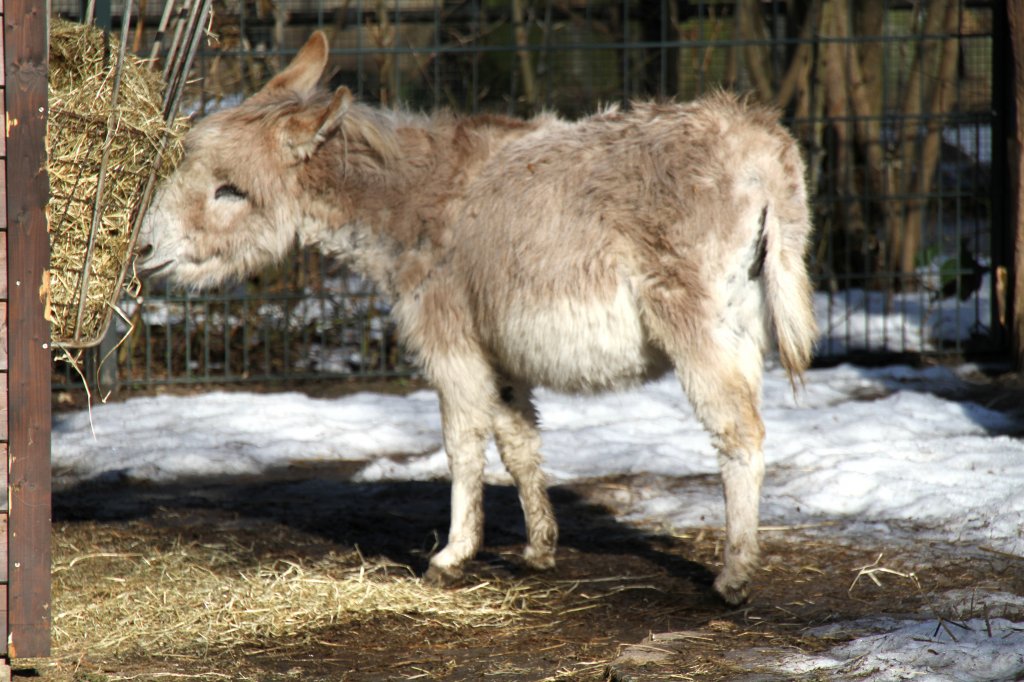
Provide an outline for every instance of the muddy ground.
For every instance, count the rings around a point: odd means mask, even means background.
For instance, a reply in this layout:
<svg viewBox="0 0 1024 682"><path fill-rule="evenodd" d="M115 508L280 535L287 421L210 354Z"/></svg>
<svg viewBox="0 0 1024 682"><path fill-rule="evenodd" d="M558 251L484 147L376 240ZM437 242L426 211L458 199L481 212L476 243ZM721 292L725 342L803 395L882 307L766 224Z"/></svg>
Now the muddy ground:
<svg viewBox="0 0 1024 682"><path fill-rule="evenodd" d="M1004 591L1024 595L1024 560L984 548L914 540L914 528L897 528L898 538L882 530L870 537L855 537L841 525L763 530L764 565L749 603L736 609L725 605L710 592L713 576L721 564L721 529L662 529L619 522L616 517L629 510L633 491L649 482L640 475L557 486L551 491L562 533L556 570L532 574L518 559L525 538L516 492L508 486L486 487L486 547L470 568L464 584L523 585L543 595L543 608L528 610L507 627L458 627L400 615L373 615L338 628L327 627L303 637L211 649L200 655L158 655L136 650L114 654L91 651L87 642L59 642L51 660L16 662L15 677L57 681L108 682L115 680L448 680L452 681L559 680L646 682L665 680L783 680L758 668L761 654L826 649L837 642L808 635L812 627L868 616L933 615L937 624L976 614L950 613L935 596L951 589ZM133 549L189 543L245 548L240 562L274 563L358 550L363 557L386 560L420 575L447 532L449 488L446 482L357 483L350 480L359 463L330 466L299 464L260 476L154 485L114 480L54 492L54 546L86 549L95 537L130 536ZM880 585L863 578L853 585L858 570L881 556L896 574L880 575ZM681 491L719 485L716 476L673 479L669 485ZM99 569L93 580L109 580Z"/></svg>

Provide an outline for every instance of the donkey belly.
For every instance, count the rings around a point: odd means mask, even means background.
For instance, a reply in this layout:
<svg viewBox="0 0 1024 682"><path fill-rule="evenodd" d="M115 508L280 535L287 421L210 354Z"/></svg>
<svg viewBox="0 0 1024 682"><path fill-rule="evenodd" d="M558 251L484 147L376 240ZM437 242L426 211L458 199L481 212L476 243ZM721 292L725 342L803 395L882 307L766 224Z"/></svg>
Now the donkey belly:
<svg viewBox="0 0 1024 682"><path fill-rule="evenodd" d="M501 314L495 316L495 325L488 341L501 369L512 377L565 392L593 392L626 387L664 373L669 366L667 358L647 341L635 300L628 287L622 283L611 300L564 298L543 301L519 299Z"/></svg>

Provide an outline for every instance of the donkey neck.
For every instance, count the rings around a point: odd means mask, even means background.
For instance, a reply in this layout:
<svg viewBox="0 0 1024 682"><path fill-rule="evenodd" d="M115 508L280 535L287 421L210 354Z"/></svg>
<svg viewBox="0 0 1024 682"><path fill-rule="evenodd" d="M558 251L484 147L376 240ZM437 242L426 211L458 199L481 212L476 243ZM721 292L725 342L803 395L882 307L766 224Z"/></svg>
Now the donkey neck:
<svg viewBox="0 0 1024 682"><path fill-rule="evenodd" d="M325 144L318 167L321 176L312 182L322 217L313 239L327 252L344 261L394 297L413 290L434 270L448 261L453 219L467 187L496 149L533 128L535 124L490 116L459 118L444 113L428 117L363 109L346 122L345 135L337 135Z"/></svg>
<svg viewBox="0 0 1024 682"><path fill-rule="evenodd" d="M383 292L397 297L415 288L446 255L449 243L451 205L461 194L464 181L456 180L455 160L451 158L449 121L404 115L391 118L375 110L372 116L350 122L350 128L326 143L304 184L311 199L307 208L311 218L299 233L304 244L315 243L325 252L350 265L358 273L372 280Z"/></svg>

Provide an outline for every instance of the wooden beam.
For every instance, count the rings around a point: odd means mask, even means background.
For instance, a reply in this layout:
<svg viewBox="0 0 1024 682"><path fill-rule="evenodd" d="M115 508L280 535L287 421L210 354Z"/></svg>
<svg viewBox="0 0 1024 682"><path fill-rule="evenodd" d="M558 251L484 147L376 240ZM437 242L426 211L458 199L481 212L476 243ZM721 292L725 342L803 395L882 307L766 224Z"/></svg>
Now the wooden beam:
<svg viewBox="0 0 1024 682"><path fill-rule="evenodd" d="M1014 273L1015 277L1012 317L1012 340L1015 366L1018 371L1024 372L1024 32L1024 0L1007 0L1007 15L1013 54L1014 89L1013 104L1016 114L1011 120L1013 134L1009 141L1009 174L1011 179L1009 229L1014 236ZM1003 141L996 140L997 145Z"/></svg>
<svg viewBox="0 0 1024 682"><path fill-rule="evenodd" d="M48 20L47 3L42 0L4 0L3 37L7 123L6 174L7 198L8 350L9 491L8 626L7 654L11 657L42 657L50 654L50 420L50 329L44 317L40 290L50 259L45 209L49 191L44 146L47 115L47 84Z"/></svg>
<svg viewBox="0 0 1024 682"><path fill-rule="evenodd" d="M0 512L0 556L3 560L0 564L0 585L5 585L8 580L7 566L8 546L8 515L4 512ZM0 449L6 455L6 447L0 444Z"/></svg>
<svg viewBox="0 0 1024 682"><path fill-rule="evenodd" d="M7 251L7 235L6 230L0 228L0 300L6 301L8 294L8 283L6 257ZM5 177L3 162L4 161L0 160L0 187L4 184L2 181ZM6 220L5 202L0 201L0 209L3 210L3 220ZM0 200L4 197L3 189L0 189ZM6 321L6 316L3 317L4 321ZM2 96L2 91L0 91L0 96Z"/></svg>
<svg viewBox="0 0 1024 682"><path fill-rule="evenodd" d="M7 372L0 372L0 440L6 441L8 437L8 405ZM0 460L0 466L4 471L5 479L7 475L7 452L5 443L4 447L3 460ZM9 499L3 499L3 508L6 510L9 504ZM3 651L2 643L0 643L0 652ZM0 603L0 610L3 610L2 605Z"/></svg>
<svg viewBox="0 0 1024 682"><path fill-rule="evenodd" d="M6 158L0 158L0 229L6 230L7 224L6 193L7 190L5 182L1 180L6 177ZM4 99L5 92L3 88L0 88L0 99ZM6 295L6 276L3 284L5 291L4 297ZM0 121L5 121L7 116L4 116ZM4 70L0 67L0 71ZM6 252L6 245L4 247Z"/></svg>
<svg viewBox="0 0 1024 682"><path fill-rule="evenodd" d="M7 355L8 347L7 318L7 304L6 300L0 299L0 373L6 374L8 367L8 359ZM0 431L0 440L6 440L6 424ZM5 475L7 461L4 457L0 462ZM7 386L5 380L0 385L0 389L6 394ZM6 274L6 268L0 267L4 275Z"/></svg>
<svg viewBox="0 0 1024 682"><path fill-rule="evenodd" d="M0 660L0 682L10 682L10 669L6 661ZM4 631L8 631L8 614L2 609L0 609L0 626L2 626ZM4 584L0 586L0 598L4 601L1 603L7 603L8 591L8 585Z"/></svg>

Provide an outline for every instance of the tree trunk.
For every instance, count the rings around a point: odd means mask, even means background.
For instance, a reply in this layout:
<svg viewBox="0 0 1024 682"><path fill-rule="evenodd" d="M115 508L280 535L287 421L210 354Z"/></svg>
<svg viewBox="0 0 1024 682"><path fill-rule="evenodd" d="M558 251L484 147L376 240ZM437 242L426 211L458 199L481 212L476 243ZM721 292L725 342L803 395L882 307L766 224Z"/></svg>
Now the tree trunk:
<svg viewBox="0 0 1024 682"><path fill-rule="evenodd" d="M930 192L941 150L943 119L952 108L955 97L956 73L959 57L959 40L954 37L943 41L939 58L937 81L933 84L927 106L927 131L920 143L920 164L913 174L908 167L903 169L905 184L915 196L908 200L908 206L902 230L903 239L899 259L899 273L905 279L914 271L916 255L921 241L923 217L928 201L924 195ZM957 0L948 0L942 25L943 33L954 36L958 30L959 8Z"/></svg>
<svg viewBox="0 0 1024 682"><path fill-rule="evenodd" d="M937 49L930 41L926 43L922 39L916 51L908 82L904 87L904 98L901 110L903 120L898 138L899 164L896 170L900 178L898 192L904 195L910 192L913 187L918 150L917 143L924 101L928 98L924 90L929 78L934 76L926 72L928 65L934 62ZM919 224L915 235L913 227L909 233L902 229L892 229L888 235L888 268L894 273L906 274L903 265L906 259L905 254L919 242ZM958 0L928 0L921 35L930 36L939 34L943 27L947 6L951 3L955 5ZM912 271L913 254L910 258Z"/></svg>
<svg viewBox="0 0 1024 682"><path fill-rule="evenodd" d="M647 95L656 95L660 97L672 96L678 91L678 48L656 47L647 49L644 55L642 92ZM662 0L641 0L636 17L640 23L642 39L645 43L654 44L674 39L678 24L673 22L671 16L673 11L666 7L666 17L662 16ZM668 0L669 4L675 4L675 0ZM675 15L678 16L678 11L674 10Z"/></svg>
<svg viewBox="0 0 1024 682"><path fill-rule="evenodd" d="M517 56L519 63L524 99L531 109L531 113L537 102L537 96L535 80L532 63L532 56L528 48L529 43L524 0L512 0L512 15L514 27L514 35L517 48Z"/></svg>
<svg viewBox="0 0 1024 682"><path fill-rule="evenodd" d="M857 50L860 68L863 78L864 88L871 98L869 104L871 111L881 113L884 93L884 72L885 42L881 40L859 43ZM883 36L885 19L888 0L861 0L853 17L855 34L859 36Z"/></svg>
<svg viewBox="0 0 1024 682"><path fill-rule="evenodd" d="M838 249L846 263L845 273L865 272L873 259L870 253L873 247L864 219L861 202L841 200L845 197L856 197L863 194L858 186L855 169L854 132L850 99L845 85L846 65L845 43L841 41L829 41L823 49L822 68L824 85L825 117L830 121L822 136L831 133L832 138L824 142L832 185L832 193L840 199L832 209L833 223L832 229ZM822 36L842 38L843 19L839 15L845 10L845 3L825 2L822 18ZM851 281L847 280L842 285L848 286Z"/></svg>
<svg viewBox="0 0 1024 682"><path fill-rule="evenodd" d="M753 85L762 101L768 102L773 100L773 91L772 82L769 70L769 52L766 47L752 42L748 42L745 49L747 68ZM763 39L764 20L759 0L737 0L735 21L737 37L745 41L754 41Z"/></svg>
<svg viewBox="0 0 1024 682"><path fill-rule="evenodd" d="M782 80L775 98L776 105L784 109L788 107L793 98L799 93L808 89L808 80L810 76L814 47L812 40L815 30L819 27L821 20L822 0L812 0L804 17L798 38L799 42L792 54L790 63Z"/></svg>

